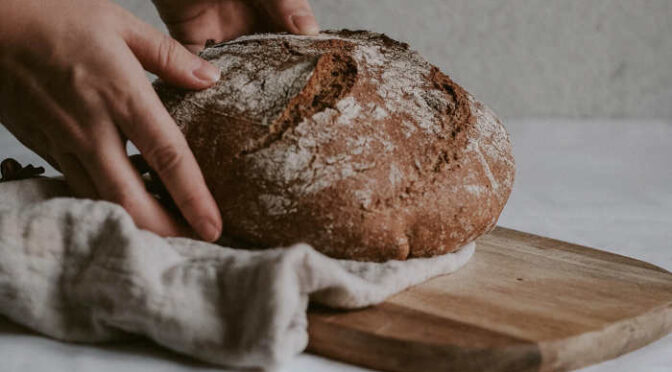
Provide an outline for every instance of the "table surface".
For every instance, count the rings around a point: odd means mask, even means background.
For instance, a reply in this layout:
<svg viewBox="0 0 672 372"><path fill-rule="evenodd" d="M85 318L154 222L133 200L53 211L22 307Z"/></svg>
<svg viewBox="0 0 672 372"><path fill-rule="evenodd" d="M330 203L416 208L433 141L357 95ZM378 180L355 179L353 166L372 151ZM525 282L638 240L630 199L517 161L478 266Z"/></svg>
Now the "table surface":
<svg viewBox="0 0 672 372"><path fill-rule="evenodd" d="M506 125L511 135L518 168L514 190L499 222L503 226L601 249L647 261L672 271L672 122L659 121L530 119L508 121ZM0 358L3 371L113 371L192 371L221 370L165 351L147 342L138 342L99 346L68 344L41 337L0 318ZM586 372L672 371L672 334L633 353L580 370ZM282 371L366 371L360 368L303 353L284 367ZM0 126L0 158L13 157L22 162L45 165L41 160L21 146L4 128Z"/></svg>

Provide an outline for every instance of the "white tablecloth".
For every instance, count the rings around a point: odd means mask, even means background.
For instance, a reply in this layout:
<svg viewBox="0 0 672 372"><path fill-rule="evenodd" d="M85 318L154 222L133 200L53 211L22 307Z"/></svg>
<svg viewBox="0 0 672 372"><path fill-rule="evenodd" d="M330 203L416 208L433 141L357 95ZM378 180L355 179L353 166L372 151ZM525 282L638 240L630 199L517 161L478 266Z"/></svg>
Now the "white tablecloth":
<svg viewBox="0 0 672 372"><path fill-rule="evenodd" d="M651 262L672 271L672 122L536 120L518 120L506 122L510 132L518 165L518 171L514 191L499 223L503 226L590 246ZM145 342L98 346L66 344L38 336L0 318L0 371L17 372L45 371L56 372L99 371L193 371L220 370L167 352ZM672 335L632 353L582 370L588 372L672 371ZM289 371L365 371L363 369L307 354L303 354L283 369ZM21 146L0 126L0 158L12 156L22 163L45 164Z"/></svg>

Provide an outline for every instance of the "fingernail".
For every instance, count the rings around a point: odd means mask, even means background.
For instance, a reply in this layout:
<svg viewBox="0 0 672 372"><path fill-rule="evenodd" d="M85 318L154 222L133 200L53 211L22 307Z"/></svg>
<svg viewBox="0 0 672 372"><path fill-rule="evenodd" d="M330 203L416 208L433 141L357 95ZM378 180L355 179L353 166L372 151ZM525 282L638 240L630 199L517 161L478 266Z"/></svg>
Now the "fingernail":
<svg viewBox="0 0 672 372"><path fill-rule="evenodd" d="M212 242L216 241L219 237L221 233L220 229L215 226L211 221L211 220L207 218L202 218L195 226L198 233L204 241Z"/></svg>
<svg viewBox="0 0 672 372"><path fill-rule="evenodd" d="M209 83L213 83L217 82L220 78L221 73L219 68L210 63L206 61L202 61L199 67L196 68L193 72L194 76L200 80Z"/></svg>
<svg viewBox="0 0 672 372"><path fill-rule="evenodd" d="M319 27L315 20L314 16L307 14L294 14L290 16L290 20L298 31L303 34L310 35L315 35L319 33Z"/></svg>

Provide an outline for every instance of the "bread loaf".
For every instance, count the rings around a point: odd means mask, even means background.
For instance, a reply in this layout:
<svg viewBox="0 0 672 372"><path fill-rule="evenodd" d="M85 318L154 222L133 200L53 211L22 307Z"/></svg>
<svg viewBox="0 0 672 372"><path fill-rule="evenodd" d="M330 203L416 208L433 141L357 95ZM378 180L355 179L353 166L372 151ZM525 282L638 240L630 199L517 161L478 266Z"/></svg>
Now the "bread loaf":
<svg viewBox="0 0 672 372"><path fill-rule="evenodd" d="M189 143L222 212L224 235L253 246L272 247L305 241L330 257L377 261L433 256L453 251L493 228L510 194L514 178L514 162L506 130L492 112L405 44L370 31L329 31L313 37L278 34L252 35L209 47L201 55L221 68L222 78L213 88L196 92L177 90L158 81L156 89Z"/></svg>

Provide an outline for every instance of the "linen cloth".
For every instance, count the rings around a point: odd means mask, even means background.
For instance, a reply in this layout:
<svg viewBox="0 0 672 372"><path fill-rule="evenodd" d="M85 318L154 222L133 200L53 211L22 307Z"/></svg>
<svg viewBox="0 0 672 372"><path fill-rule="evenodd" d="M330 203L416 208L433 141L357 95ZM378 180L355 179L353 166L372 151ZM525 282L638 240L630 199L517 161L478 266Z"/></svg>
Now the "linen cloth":
<svg viewBox="0 0 672 372"><path fill-rule="evenodd" d="M72 198L63 180L39 178L0 183L0 314L43 334L62 340L80 342L102 342L144 336L165 347L201 360L226 366L275 368L306 348L308 341L306 310L309 301L337 308L351 309L373 305L398 292L435 276L454 272L466 263L473 254L475 247L473 242L455 252L438 257L371 263L328 258L304 243L289 247L255 251L230 248L184 238L162 238L150 232L138 229L124 209L112 203Z"/></svg>

